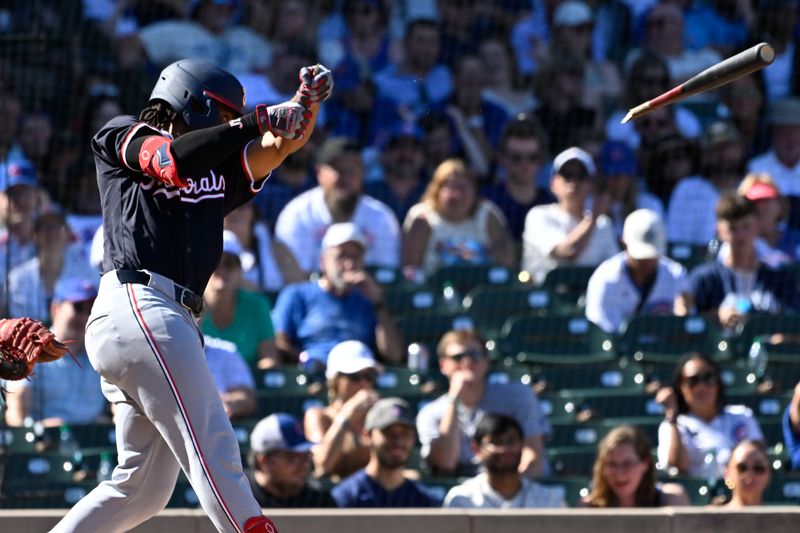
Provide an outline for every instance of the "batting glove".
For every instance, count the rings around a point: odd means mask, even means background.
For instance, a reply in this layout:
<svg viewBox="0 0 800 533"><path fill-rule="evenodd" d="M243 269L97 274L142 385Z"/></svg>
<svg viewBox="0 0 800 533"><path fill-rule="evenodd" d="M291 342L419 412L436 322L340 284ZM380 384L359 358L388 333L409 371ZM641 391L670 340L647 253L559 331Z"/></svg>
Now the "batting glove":
<svg viewBox="0 0 800 533"><path fill-rule="evenodd" d="M296 102L290 101L268 107L262 104L256 106L255 112L260 132L263 134L268 131L277 137L278 136L293 140L301 139L304 135L312 113L303 105Z"/></svg>
<svg viewBox="0 0 800 533"><path fill-rule="evenodd" d="M301 103L307 106L311 104L321 102L325 100L331 95L334 84L333 77L331 71L321 64L304 67L300 70L299 76L301 83L296 95Z"/></svg>

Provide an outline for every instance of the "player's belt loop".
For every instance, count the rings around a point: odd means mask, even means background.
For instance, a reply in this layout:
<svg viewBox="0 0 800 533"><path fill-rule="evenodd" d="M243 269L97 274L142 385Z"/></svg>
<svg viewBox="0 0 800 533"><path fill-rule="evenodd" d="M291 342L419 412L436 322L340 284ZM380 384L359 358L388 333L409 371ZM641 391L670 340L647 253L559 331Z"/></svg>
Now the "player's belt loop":
<svg viewBox="0 0 800 533"><path fill-rule="evenodd" d="M173 282L174 292L174 299L195 315L199 316L202 312L203 308L203 299L188 289L178 284ZM149 285L151 278L149 273L143 271L122 269L116 270L116 274L119 281L124 284L129 283L145 285Z"/></svg>

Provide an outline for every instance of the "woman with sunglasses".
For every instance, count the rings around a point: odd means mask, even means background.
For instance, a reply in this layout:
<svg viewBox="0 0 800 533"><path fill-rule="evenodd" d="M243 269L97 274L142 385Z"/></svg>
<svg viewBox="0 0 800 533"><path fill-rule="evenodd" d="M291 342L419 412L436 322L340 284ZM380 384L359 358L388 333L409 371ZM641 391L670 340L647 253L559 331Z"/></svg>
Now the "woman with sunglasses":
<svg viewBox="0 0 800 533"><path fill-rule="evenodd" d="M328 406L312 407L306 410L304 417L304 427L307 438L316 445L312 450L315 475L342 479L366 466L370 458L369 448L362 442L361 437L366 414L379 397L375 389L375 383L381 368L374 358L372 351L362 341L348 340L336 344L329 353L325 372L329 402Z"/></svg>
<svg viewBox="0 0 800 533"><path fill-rule="evenodd" d="M763 494L767 488L771 479L771 473L768 457L762 441L744 440L737 444L731 453L731 456L725 471L725 485L731 492L731 496L723 503L729 508L737 508L762 505L763 501Z"/></svg>
<svg viewBox="0 0 800 533"><path fill-rule="evenodd" d="M761 430L750 409L741 405L727 405L718 365L706 355L690 352L682 357L678 363L672 387L664 387L657 392L655 400L664 407L665 420L659 426L658 460L662 468L675 468L682 474L703 477L707 479L718 479L722 477L732 449L741 441L748 439L758 441L764 440Z"/></svg>
<svg viewBox="0 0 800 533"><path fill-rule="evenodd" d="M689 500L685 490L680 484L674 483L661 484L656 482L656 472L650 444L644 432L635 426L624 425L615 428L600 441L596 460L593 467L592 490L582 501L583 505L596 508L615 507L652 507L689 505Z"/></svg>

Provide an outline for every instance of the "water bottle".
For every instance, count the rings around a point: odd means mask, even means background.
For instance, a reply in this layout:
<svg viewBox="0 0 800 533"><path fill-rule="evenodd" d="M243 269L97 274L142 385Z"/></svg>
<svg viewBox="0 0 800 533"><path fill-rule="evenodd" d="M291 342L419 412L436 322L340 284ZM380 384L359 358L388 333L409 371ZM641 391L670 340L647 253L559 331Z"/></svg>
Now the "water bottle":
<svg viewBox="0 0 800 533"><path fill-rule="evenodd" d="M103 452L100 456L100 460L98 468L96 477L98 482L112 479L111 478L114 467L111 460L111 455L107 452Z"/></svg>
<svg viewBox="0 0 800 533"><path fill-rule="evenodd" d="M64 424L60 427L58 449L59 454L65 457L74 457L80 450L78 443L73 434L69 425Z"/></svg>
<svg viewBox="0 0 800 533"><path fill-rule="evenodd" d="M451 281L444 282L442 293L444 308L448 311L455 312L460 310L462 306L461 300L461 296Z"/></svg>
<svg viewBox="0 0 800 533"><path fill-rule="evenodd" d="M408 346L407 354L408 368L423 373L427 373L429 366L429 349L424 344L418 343L413 343Z"/></svg>
<svg viewBox="0 0 800 533"><path fill-rule="evenodd" d="M751 345L748 356L748 365L754 372L757 378L761 379L765 375L768 362L768 355L767 348L761 337L757 337Z"/></svg>

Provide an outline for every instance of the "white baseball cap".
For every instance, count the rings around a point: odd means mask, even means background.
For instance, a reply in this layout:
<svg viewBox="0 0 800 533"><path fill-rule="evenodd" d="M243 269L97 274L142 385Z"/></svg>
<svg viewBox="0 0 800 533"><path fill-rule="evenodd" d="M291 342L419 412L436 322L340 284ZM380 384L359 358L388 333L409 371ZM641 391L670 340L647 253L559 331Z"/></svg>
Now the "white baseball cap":
<svg viewBox="0 0 800 533"><path fill-rule="evenodd" d="M567 163L573 160L579 161L585 168L591 177L596 176L596 168L592 156L584 150L578 147L570 147L557 155L554 159L552 171L553 175L558 174L563 166Z"/></svg>
<svg viewBox="0 0 800 533"><path fill-rule="evenodd" d="M627 254L634 259L651 259L656 258L664 253L666 249L666 237L663 223L657 213L648 209L640 209L629 214L625 220L623 229L622 240L625 244Z"/></svg>
<svg viewBox="0 0 800 533"><path fill-rule="evenodd" d="M336 344L330 351L327 358L326 379L333 379L338 373L347 374L353 374L368 368L373 368L380 371L381 367L376 361L370 348L360 341L354 340L347 340Z"/></svg>
<svg viewBox="0 0 800 533"><path fill-rule="evenodd" d="M564 26L571 27L578 26L593 22L593 16L591 8L585 2L578 0L567 0L559 5L554 14L553 23L554 26Z"/></svg>
<svg viewBox="0 0 800 533"><path fill-rule="evenodd" d="M326 249L335 246L339 246L347 242L354 242L366 249L366 239L360 228L355 224L350 222L332 224L327 230L322 241L322 249Z"/></svg>

